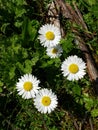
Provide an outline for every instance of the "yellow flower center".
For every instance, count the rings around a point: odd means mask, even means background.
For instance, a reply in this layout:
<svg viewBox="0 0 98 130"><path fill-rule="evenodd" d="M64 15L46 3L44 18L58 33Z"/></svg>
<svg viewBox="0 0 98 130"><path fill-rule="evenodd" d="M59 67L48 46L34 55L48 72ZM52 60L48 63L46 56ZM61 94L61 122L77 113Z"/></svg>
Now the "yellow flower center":
<svg viewBox="0 0 98 130"><path fill-rule="evenodd" d="M33 88L33 84L32 83L28 81L29 82L25 82L23 86L25 90L25 91L29 91Z"/></svg>
<svg viewBox="0 0 98 130"><path fill-rule="evenodd" d="M49 31L46 33L46 38L49 40L54 40L55 36L53 32Z"/></svg>
<svg viewBox="0 0 98 130"><path fill-rule="evenodd" d="M42 99L42 104L45 106L49 106L51 104L51 100L50 97L46 96L45 95Z"/></svg>
<svg viewBox="0 0 98 130"><path fill-rule="evenodd" d="M55 54L59 51L55 48L53 48L52 51L53 54Z"/></svg>
<svg viewBox="0 0 98 130"><path fill-rule="evenodd" d="M79 68L77 64L71 64L69 67L69 71L74 74L78 72L79 70Z"/></svg>

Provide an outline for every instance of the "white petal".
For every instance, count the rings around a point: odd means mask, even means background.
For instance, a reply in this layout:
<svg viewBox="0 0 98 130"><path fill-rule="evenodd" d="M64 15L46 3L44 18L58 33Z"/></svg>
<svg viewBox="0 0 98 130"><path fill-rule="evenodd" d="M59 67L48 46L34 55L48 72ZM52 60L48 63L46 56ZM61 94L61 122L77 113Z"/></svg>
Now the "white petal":
<svg viewBox="0 0 98 130"><path fill-rule="evenodd" d="M83 78L83 76L87 73L85 72L86 66L86 65L81 58L80 58L75 55L76 56L70 56L64 60L61 66L61 70L64 76L68 78L67 79L71 81L78 80L82 78ZM68 69L70 64L77 64L78 68L79 66L79 71L75 74L72 73L68 70L70 69Z"/></svg>
<svg viewBox="0 0 98 130"><path fill-rule="evenodd" d="M37 91L40 89L39 85L40 81L34 76L30 74L26 74L20 77L22 78L19 78L19 82L16 83L16 88L18 92L19 95L22 95L23 98L28 99L36 96L34 95L39 92ZM29 82L28 81L32 83L33 84L33 88L29 91L26 91L23 86L25 82Z"/></svg>

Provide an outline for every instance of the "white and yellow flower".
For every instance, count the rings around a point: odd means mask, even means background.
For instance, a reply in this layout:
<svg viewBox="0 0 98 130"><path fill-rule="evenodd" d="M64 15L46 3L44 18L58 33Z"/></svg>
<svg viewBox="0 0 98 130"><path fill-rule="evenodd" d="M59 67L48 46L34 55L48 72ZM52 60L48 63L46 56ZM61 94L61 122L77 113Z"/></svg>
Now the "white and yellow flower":
<svg viewBox="0 0 98 130"><path fill-rule="evenodd" d="M44 88L44 89L39 90L39 92L34 99L34 104L38 111L45 114L46 113L50 113L56 108L58 103L57 98L57 96L53 93L51 89L49 90Z"/></svg>
<svg viewBox="0 0 98 130"><path fill-rule="evenodd" d="M47 55L52 58L56 58L61 56L63 51L61 46L59 45L55 45L57 46L50 47L49 46L46 50Z"/></svg>
<svg viewBox="0 0 98 130"><path fill-rule="evenodd" d="M22 98L27 99L34 98L35 96L38 92L40 88L39 85L40 81L34 76L30 74L25 74L24 76L20 76L22 77L18 79L20 80L16 83L16 88L18 92L19 95L22 95Z"/></svg>
<svg viewBox="0 0 98 130"><path fill-rule="evenodd" d="M44 25L40 28L38 32L39 34L38 40L39 39L41 44L43 45L41 46L47 47L51 46L50 47L57 45L57 43L58 45L61 39L61 36L60 29L56 26L53 24L46 24Z"/></svg>
<svg viewBox="0 0 98 130"><path fill-rule="evenodd" d="M86 63L80 58L75 55L73 56L69 56L66 60L65 58L65 62L64 60L61 66L61 69L64 77L68 77L66 78L71 81L78 80L82 78L83 78L83 76L87 73L85 71L86 67Z"/></svg>

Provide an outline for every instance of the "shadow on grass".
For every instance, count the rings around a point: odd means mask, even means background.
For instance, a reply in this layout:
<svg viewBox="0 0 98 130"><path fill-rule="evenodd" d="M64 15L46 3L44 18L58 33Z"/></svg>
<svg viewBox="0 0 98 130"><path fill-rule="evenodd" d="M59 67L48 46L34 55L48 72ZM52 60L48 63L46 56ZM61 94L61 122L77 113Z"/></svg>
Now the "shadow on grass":
<svg viewBox="0 0 98 130"><path fill-rule="evenodd" d="M61 76L61 71L56 67L54 65L50 65L50 66L44 68L40 68L35 71L35 73L33 70L33 74L37 76L38 78L39 80L40 78L41 86L45 87L43 88L48 88L54 90L52 91L56 91L58 89L56 88L57 84L63 83L62 82L61 78L60 74Z"/></svg>
<svg viewBox="0 0 98 130"><path fill-rule="evenodd" d="M8 97L7 95L3 96L0 95L0 130L12 130L13 129L14 130L15 129L13 125L14 119L15 121L16 116L19 111L17 110L20 110L20 106L16 104L18 104L18 103L17 99L11 95Z"/></svg>
<svg viewBox="0 0 98 130"><path fill-rule="evenodd" d="M61 108L62 106L62 108L70 113L75 117L80 120L84 120L82 119L86 118L90 116L90 114L84 106L85 105L82 105L76 102L74 97L71 95L66 93L66 90L61 90L63 91L58 94L59 95L58 99L59 97L59 104Z"/></svg>

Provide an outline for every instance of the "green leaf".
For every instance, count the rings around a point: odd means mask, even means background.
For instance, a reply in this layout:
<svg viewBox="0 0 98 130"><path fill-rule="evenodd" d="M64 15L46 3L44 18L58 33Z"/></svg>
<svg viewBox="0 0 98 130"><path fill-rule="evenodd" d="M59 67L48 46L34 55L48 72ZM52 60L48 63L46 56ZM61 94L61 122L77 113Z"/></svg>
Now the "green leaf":
<svg viewBox="0 0 98 130"><path fill-rule="evenodd" d="M21 6L18 6L18 9L17 7L15 11L16 19L18 17L22 17L25 12L26 14L26 10L21 8Z"/></svg>
<svg viewBox="0 0 98 130"><path fill-rule="evenodd" d="M37 34L37 30L33 27L30 25L29 26L28 30L29 32L30 40L33 41L34 41L35 37L36 39Z"/></svg>
<svg viewBox="0 0 98 130"><path fill-rule="evenodd" d="M98 108L96 108L92 110L91 113L92 117L98 117Z"/></svg>
<svg viewBox="0 0 98 130"><path fill-rule="evenodd" d="M17 68L13 67L11 69L10 67L9 75L10 79L14 78L15 74L15 69Z"/></svg>
<svg viewBox="0 0 98 130"><path fill-rule="evenodd" d="M96 5L92 7L92 12L94 16L98 19L98 2Z"/></svg>
<svg viewBox="0 0 98 130"><path fill-rule="evenodd" d="M32 66L34 66L37 62L39 60L39 56L37 55L31 59Z"/></svg>
<svg viewBox="0 0 98 130"><path fill-rule="evenodd" d="M77 85L76 85L72 88L72 92L76 95L82 96L81 95L81 87Z"/></svg>
<svg viewBox="0 0 98 130"><path fill-rule="evenodd" d="M65 52L68 53L72 50L74 46L73 45L72 40L73 42L73 37L72 36L68 34L65 39L62 39L60 43L62 44L62 47Z"/></svg>
<svg viewBox="0 0 98 130"><path fill-rule="evenodd" d="M0 82L0 86L1 88L4 84L1 80Z"/></svg>
<svg viewBox="0 0 98 130"><path fill-rule="evenodd" d="M9 23L4 23L1 28L1 30L4 34L5 33L7 26L11 24Z"/></svg>
<svg viewBox="0 0 98 130"><path fill-rule="evenodd" d="M24 19L22 27L22 34L23 44L27 44L28 43L29 35L28 29L29 23L29 19L27 17L25 18Z"/></svg>
<svg viewBox="0 0 98 130"><path fill-rule="evenodd" d="M17 20L14 25L19 28L20 27L22 26L23 22L21 22L18 20Z"/></svg>
<svg viewBox="0 0 98 130"><path fill-rule="evenodd" d="M93 5L96 3L96 0L87 0L86 2L90 5L92 6Z"/></svg>
<svg viewBox="0 0 98 130"><path fill-rule="evenodd" d="M24 68L24 72L27 73L31 73L32 71L32 64L31 60L27 60L29 59L25 60Z"/></svg>
<svg viewBox="0 0 98 130"><path fill-rule="evenodd" d="M94 102L93 98L89 97L89 95L88 94L84 94L83 98L85 103L85 107L89 110L92 110L90 109L94 106Z"/></svg>
<svg viewBox="0 0 98 130"><path fill-rule="evenodd" d="M31 41L34 41L37 36L38 32L38 30L37 30L39 26L39 22L36 20L31 20L33 21L29 21L28 27L28 31L30 38Z"/></svg>
<svg viewBox="0 0 98 130"><path fill-rule="evenodd" d="M0 94L3 90L0 86Z"/></svg>
<svg viewBox="0 0 98 130"><path fill-rule="evenodd" d="M17 5L21 5L25 4L25 1L23 0L16 0L18 1L15 0L16 3L17 1Z"/></svg>

